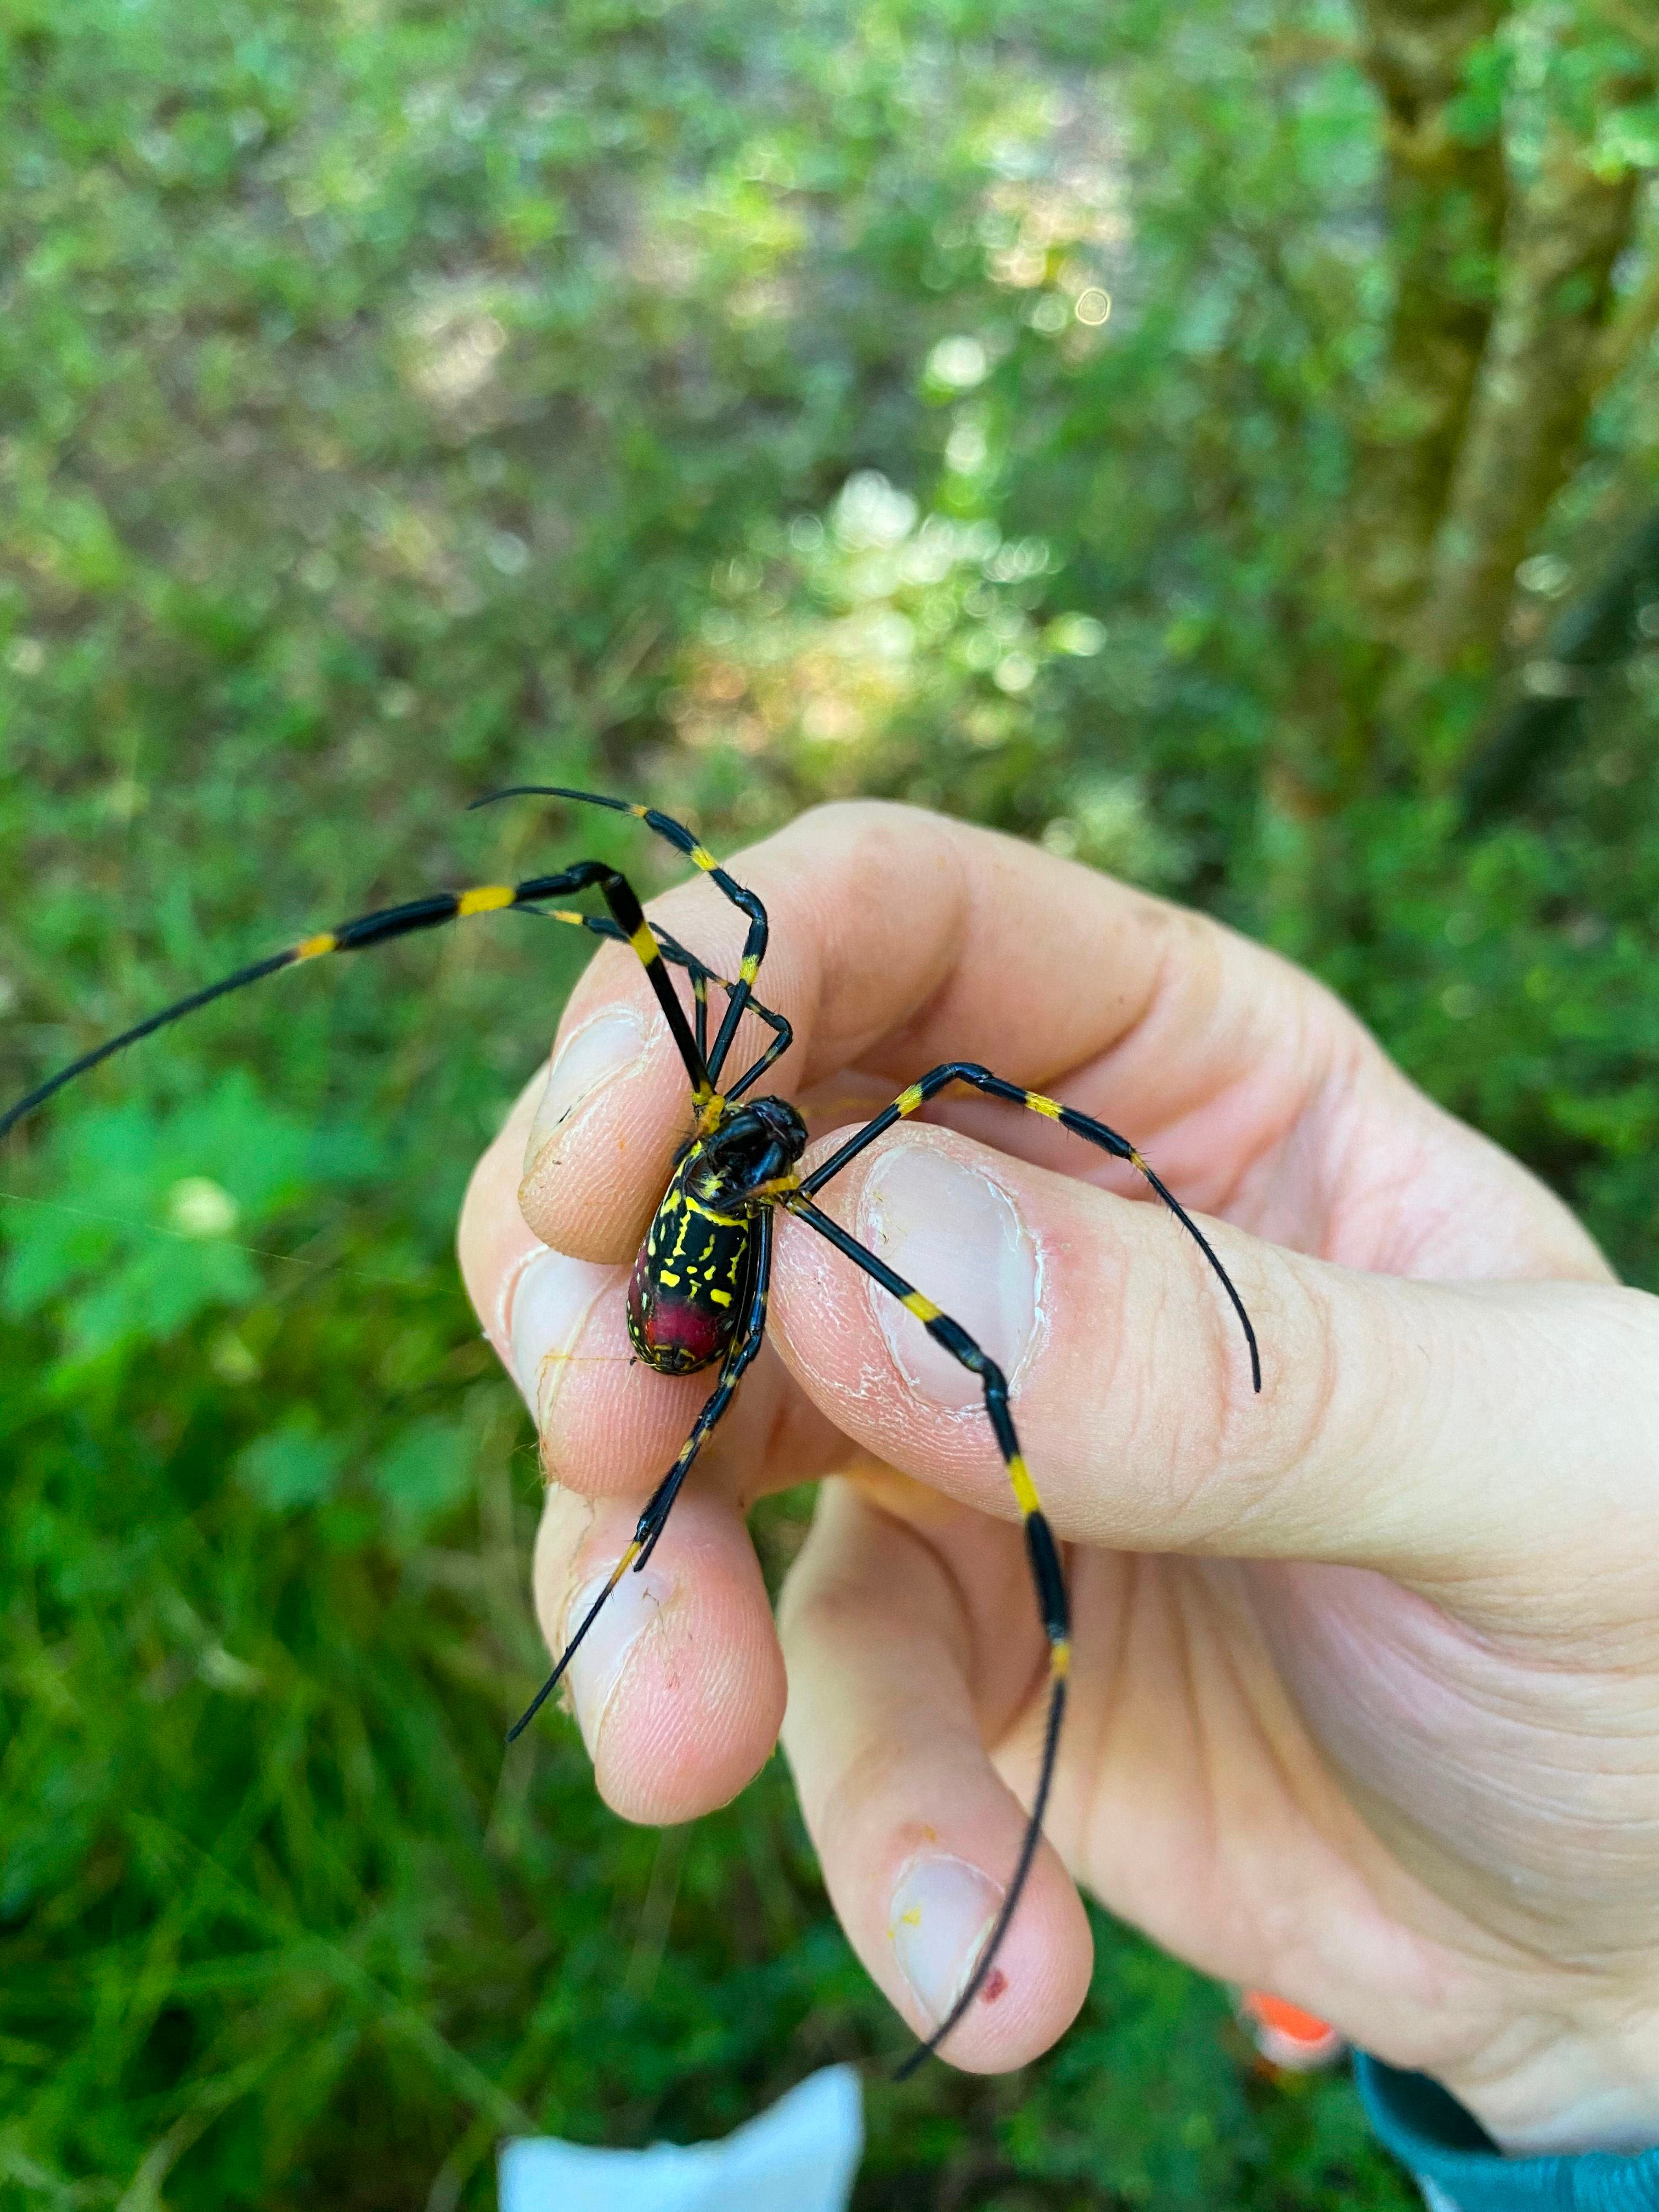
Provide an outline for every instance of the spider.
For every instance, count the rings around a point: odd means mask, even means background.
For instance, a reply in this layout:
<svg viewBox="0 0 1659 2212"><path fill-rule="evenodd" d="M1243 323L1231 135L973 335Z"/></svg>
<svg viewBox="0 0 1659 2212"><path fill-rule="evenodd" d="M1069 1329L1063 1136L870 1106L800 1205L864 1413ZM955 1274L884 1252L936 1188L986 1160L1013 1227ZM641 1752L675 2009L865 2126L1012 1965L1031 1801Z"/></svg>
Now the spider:
<svg viewBox="0 0 1659 2212"><path fill-rule="evenodd" d="M719 1365L715 1384L678 1454L641 1513L632 1540L507 1740L516 1740L550 1698L621 1577L648 1559L703 1443L726 1412L765 1336L775 1211L781 1208L826 1241L908 1310L981 1386L984 1408L1018 1504L1049 1661L1048 1707L1037 1783L1019 1851L998 1914L969 1977L942 2022L904 2064L907 2075L952 2033L988 1980L1034 1861L1057 1760L1072 1656L1067 1591L1059 1551L1018 1444L1005 1373L956 1321L813 1203L817 1194L884 1132L955 1084L1046 1117L1136 1170L1186 1230L1218 1280L1244 1331L1255 1390L1262 1383L1257 1339L1240 1296L1202 1231L1133 1145L1106 1125L969 1061L950 1061L930 1069L807 1174L799 1171L809 1134L797 1108L779 1096L745 1098L793 1043L791 1024L753 996L769 941L766 909L681 823L650 806L565 787L521 785L490 793L473 807L529 796L594 805L635 817L690 860L748 920L737 981L727 981L647 921L629 881L608 863L593 859L516 884L439 892L359 916L240 969L173 1004L60 1070L0 1115L0 1138L68 1084L130 1045L223 996L289 967L479 915L510 910L530 913L628 945L641 961L685 1069L696 1115L630 1275L627 1328L636 1358L661 1374L681 1375ZM757 1060L724 1085L721 1079L745 1012L771 1028L773 1037ZM609 912L599 916L548 903L593 888ZM686 971L694 1006L690 1021L667 970ZM710 1045L709 986L724 994L725 1007Z"/></svg>

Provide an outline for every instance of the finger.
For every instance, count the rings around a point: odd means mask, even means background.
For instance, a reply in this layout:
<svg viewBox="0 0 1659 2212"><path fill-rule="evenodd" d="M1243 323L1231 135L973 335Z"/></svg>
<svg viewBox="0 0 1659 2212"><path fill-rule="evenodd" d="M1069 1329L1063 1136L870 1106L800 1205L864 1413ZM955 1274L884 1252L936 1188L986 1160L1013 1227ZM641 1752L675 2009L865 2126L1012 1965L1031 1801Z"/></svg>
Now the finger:
<svg viewBox="0 0 1659 2212"><path fill-rule="evenodd" d="M993 1152L950 1131L911 1128L858 1161L823 1194L837 1219L975 1336L1012 1376L1013 1413L1030 1469L1061 1536L1120 1548L1344 1561L1421 1577L1502 1577L1519 1558L1564 1559L1580 1543L1604 1561L1608 1512L1630 1527L1641 1559L1651 1553L1652 1437L1659 1432L1659 1301L1592 1284L1437 1285L1362 1273L1305 1258L1215 1224L1205 1225L1255 1323L1265 1387L1254 1395L1243 1334L1204 1259L1170 1215ZM940 1352L908 1311L799 1222L782 1224L773 1295L774 1340L823 1411L867 1450L994 1513L1012 1510L975 1379Z"/></svg>
<svg viewBox="0 0 1659 2212"><path fill-rule="evenodd" d="M924 2039L943 2021L976 1963L1020 1851L1043 1729L1042 1640L1030 1631L1029 1590L1022 1593L1021 1627L1003 1622L1003 1639L1029 1660L1017 1719L998 1731L1003 1779L988 1755L969 1673L972 1647L956 1576L970 1559L960 1553L950 1564L916 1529L874 1509L852 1483L834 1480L823 1489L811 1532L791 1572L779 1615L791 1686L783 1741L835 1908L865 1966L916 2034ZM1000 2071L1028 2062L1054 2041L1073 2019L1087 1990L1092 1948L1085 1914L1056 1852L1044 1842L980 1998L943 2045L942 2056L970 2071ZM1006 1591L1004 1568L1018 1549L1005 1543L990 1579ZM1012 1719L1004 1682L994 1698Z"/></svg>
<svg viewBox="0 0 1659 2212"><path fill-rule="evenodd" d="M665 1825L693 1819L727 1802L758 1772L777 1740L786 1697L782 1663L759 1565L740 1517L725 1503L688 1489L678 1500L662 1536L642 1570L624 1572L572 1660L566 1680L601 1794L616 1812L635 1821ZM550 1653L561 1654L625 1553L644 1499L592 1504L556 1486L548 1494L536 1549L535 1591L538 1613Z"/></svg>
<svg viewBox="0 0 1659 2212"><path fill-rule="evenodd" d="M1598 1267L1594 1249L1562 1206L1515 1164L1440 1113L1399 1075L1352 1016L1313 979L1209 921L1010 838L910 808L859 802L815 810L731 864L768 904L772 932L761 994L795 1024L796 1044L779 1066L779 1085L797 1096L852 1067L884 1075L896 1090L937 1061L977 1058L1016 1081L1048 1088L1064 1077L1068 1102L1157 1146L1161 1170L1191 1203L1244 1218L1279 1238L1352 1262L1427 1273L1470 1272L1492 1244L1492 1266L1539 1273ZM546 1240L581 1256L619 1261L635 1247L690 1115L687 1087L640 968L621 947L605 946L572 994L549 1102L531 1140L523 1198L528 1218ZM741 918L700 878L652 905L680 940L730 975L742 938ZM1117 1171L1098 1158L1083 1162L1060 1132L979 1101L944 1110L1006 1149L1110 1182ZM1392 1225L1403 1162L1420 1200L1408 1246Z"/></svg>

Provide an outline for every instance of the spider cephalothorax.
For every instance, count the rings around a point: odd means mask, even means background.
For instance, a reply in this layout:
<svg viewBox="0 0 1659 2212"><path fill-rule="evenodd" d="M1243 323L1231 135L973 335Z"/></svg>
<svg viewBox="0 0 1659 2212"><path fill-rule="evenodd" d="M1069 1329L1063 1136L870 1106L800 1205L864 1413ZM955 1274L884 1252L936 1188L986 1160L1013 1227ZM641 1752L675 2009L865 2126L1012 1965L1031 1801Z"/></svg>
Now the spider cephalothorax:
<svg viewBox="0 0 1659 2212"><path fill-rule="evenodd" d="M638 957L686 1070L696 1116L635 1266L628 1301L628 1331L638 1358L662 1373L685 1374L720 1362L718 1379L676 1459L647 1502L629 1544L510 1736L517 1736L551 1692L622 1576L649 1558L703 1442L723 1415L764 1336L775 1211L782 1206L907 1307L933 1338L981 1382L986 1414L1019 1510L1049 1661L1049 1702L1044 1748L1024 1841L994 1926L948 2015L909 2064L949 2035L987 1984L1035 1856L1056 1761L1072 1650L1062 1562L1018 1443L1005 1375L960 1325L811 1202L813 1195L885 1131L956 1083L1045 1117L1138 1170L1188 1232L1216 1274L1245 1331L1255 1388L1261 1382L1255 1334L1237 1293L1203 1233L1128 1141L1104 1124L970 1061L932 1068L806 1176L798 1173L807 1132L795 1108L776 1097L738 1103L792 1044L790 1024L753 996L768 944L768 917L757 895L735 880L684 826L654 810L605 796L553 787L524 787L494 797L535 795L574 800L635 817L690 860L748 920L737 981L727 981L647 921L626 878L596 859L515 884L435 893L340 923L194 993L59 1071L0 1116L0 1137L65 1084L120 1049L214 1000L295 963L368 947L464 917L508 910L528 912L627 944ZM772 1042L722 1092L720 1078L745 1012L771 1027ZM609 917L550 906L550 900L593 888L605 898ZM711 983L726 995L719 1030L710 1042L707 998ZM690 976L694 1018L689 1021L665 963Z"/></svg>
<svg viewBox="0 0 1659 2212"><path fill-rule="evenodd" d="M702 1139L703 1161L697 1183L698 1194L708 1202L751 1209L779 1195L790 1170L799 1163L807 1143L807 1127L795 1107L782 1098L769 1096L737 1109L716 1098L704 1117L713 1115Z"/></svg>

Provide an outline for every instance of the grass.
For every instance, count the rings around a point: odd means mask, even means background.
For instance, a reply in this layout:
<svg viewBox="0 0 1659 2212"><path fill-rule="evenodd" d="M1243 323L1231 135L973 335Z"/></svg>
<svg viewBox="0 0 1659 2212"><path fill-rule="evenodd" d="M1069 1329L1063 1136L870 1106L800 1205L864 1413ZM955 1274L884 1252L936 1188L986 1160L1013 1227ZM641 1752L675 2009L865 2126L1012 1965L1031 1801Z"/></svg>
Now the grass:
<svg viewBox="0 0 1659 2212"><path fill-rule="evenodd" d="M313 0L204 11L183 0L3 0L0 107L14 241L0 284L0 1097L199 980L381 898L547 861L538 811L467 820L465 800L505 781L598 781L690 810L728 845L815 796L861 787L951 803L1294 936L1253 842L1276 635L1230 617L1262 583L1199 532L1191 568L1173 562L1194 349L1152 296L1103 338L1036 323L995 273L1054 149L1110 102L1159 8L1114 29L1053 9L501 0L487 10ZM869 2062L871 2139L859 2209L1406 2207L1413 2192L1370 2143L1347 2082L1273 2083L1258 2073L1221 1992L1104 1921L1090 2006L1052 2059L1008 2081L885 2078L902 2039L837 1932L779 1767L696 1829L656 1836L604 1813L568 1723L500 1743L541 1662L525 1593L538 1477L527 1428L459 1294L449 1246L465 1173L550 1036L579 953L556 932L503 922L276 981L132 1054L35 1125L0 1169L0 2209L484 2206L499 2136L528 2129L619 2145L720 2133L822 2062ZM1629 831L1645 785L1589 787L1566 846L1520 834L1449 860L1431 811L1380 838L1391 920L1302 941L1418 1069L1556 1176L1639 1273L1653 1257L1651 841ZM781 1572L806 1506L786 1499L760 1523L769 1571ZM1321 123L1370 173L1351 85ZM1154 232L1147 282L1190 288ZM1224 76L1225 9L1193 18ZM1102 452L1104 489L1066 457Z"/></svg>

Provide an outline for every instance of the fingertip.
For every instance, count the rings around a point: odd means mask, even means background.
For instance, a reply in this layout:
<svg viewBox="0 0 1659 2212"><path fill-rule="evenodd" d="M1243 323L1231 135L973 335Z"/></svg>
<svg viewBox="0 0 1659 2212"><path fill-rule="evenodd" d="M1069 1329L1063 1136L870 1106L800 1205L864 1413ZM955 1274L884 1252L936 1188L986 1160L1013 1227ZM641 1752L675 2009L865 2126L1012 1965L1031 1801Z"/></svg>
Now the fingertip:
<svg viewBox="0 0 1659 2212"><path fill-rule="evenodd" d="M771 1313L778 1348L805 1390L865 1449L962 1498L995 1508L1007 1495L979 1375L930 1337L925 1322L805 1223L786 1218L781 1224ZM870 1253L955 1322L1019 1390L1030 1356L1046 1351L1051 1333L1045 1249L1026 1224L1018 1200L1020 1164L940 1126L911 1124L873 1146L825 1188L818 1203ZM808 1153L827 1157L848 1131Z"/></svg>
<svg viewBox="0 0 1659 2212"><path fill-rule="evenodd" d="M942 1310L1006 1376L1019 1449L1058 1533L1066 1537L1140 1548L1176 1548L1194 1535L1176 1521L1188 1500L1255 1465L1291 1420L1283 1410L1297 1266L1263 1242L1103 1188L1001 1152L947 1127L910 1123L888 1134L827 1186L821 1202L873 1258ZM771 1310L776 1345L802 1388L860 1446L956 1498L995 1515L1011 1514L1014 1503L987 1407L981 1370L931 1340L925 1321L801 1221L781 1225ZM1264 1419L1257 1334L1271 1346L1276 1387Z"/></svg>
<svg viewBox="0 0 1659 2212"><path fill-rule="evenodd" d="M757 1559L740 1517L719 1500L687 1491L644 1567L625 1572L570 1666L571 1701L594 1764L596 1787L622 1818L664 1826L692 1820L728 1802L759 1771L776 1741L786 1700L783 1666ZM583 1520L551 1499L546 1521L553 1532L538 1547L537 1607L551 1649L562 1647L631 1540L639 1504L607 1504Z"/></svg>
<svg viewBox="0 0 1659 2212"><path fill-rule="evenodd" d="M515 1203L525 1221L540 1240L578 1259L616 1262L632 1256L645 1233L692 1115L692 1098L684 1070L665 1026L624 1002L604 1006L565 1030L522 1135Z"/></svg>
<svg viewBox="0 0 1659 2212"><path fill-rule="evenodd" d="M877 1793L826 1826L818 1844L832 1899L866 1965L919 2041L927 2041L948 2017L994 1933L1025 1834L1026 1812L992 1771L976 1739L930 1751L915 1743L890 1797ZM936 2054L963 2071L995 2074L1028 2063L1058 2040L1075 2018L1086 1996L1092 1965L1092 1936L1080 1898L1052 1844L1041 1840L1024 1887L978 1993Z"/></svg>

